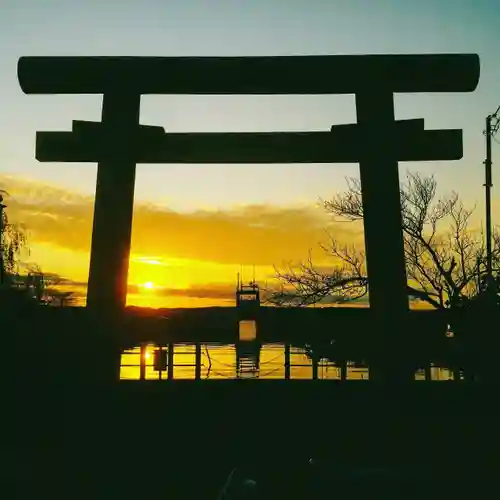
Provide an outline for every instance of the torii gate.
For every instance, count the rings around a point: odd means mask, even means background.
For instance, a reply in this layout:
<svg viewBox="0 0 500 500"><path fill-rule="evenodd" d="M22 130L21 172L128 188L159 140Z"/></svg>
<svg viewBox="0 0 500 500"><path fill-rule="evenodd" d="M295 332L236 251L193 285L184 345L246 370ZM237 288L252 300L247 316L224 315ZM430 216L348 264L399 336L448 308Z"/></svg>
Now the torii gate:
<svg viewBox="0 0 500 500"><path fill-rule="evenodd" d="M98 169L87 301L88 307L98 311L118 311L124 308L126 300L136 163L360 163L367 264L370 285L370 304L376 314L386 319L385 326L406 315L409 308L402 231L398 161L428 161L461 159L462 153L462 130L424 130L423 119L395 121L393 93L446 92L471 92L477 87L480 72L479 57L475 54L438 54L434 55L389 55L254 57L21 57L18 64L18 76L21 87L26 94L103 94L102 122L73 121L72 132L37 132L36 157L40 162L98 162ZM139 125L140 97L145 94L356 94L357 124L335 125L330 131L318 132L223 133L165 133L164 128Z"/></svg>

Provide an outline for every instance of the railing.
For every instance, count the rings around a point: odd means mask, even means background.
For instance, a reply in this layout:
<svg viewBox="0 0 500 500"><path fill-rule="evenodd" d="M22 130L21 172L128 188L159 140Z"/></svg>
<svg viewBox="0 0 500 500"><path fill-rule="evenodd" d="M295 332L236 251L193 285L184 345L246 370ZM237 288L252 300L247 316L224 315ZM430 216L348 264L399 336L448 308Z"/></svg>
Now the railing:
<svg viewBox="0 0 500 500"><path fill-rule="evenodd" d="M353 362L335 363L325 359L310 359L303 349L293 347L289 344L269 344L256 349L253 356L246 350L243 356L238 356L238 348L234 345L172 344L162 347L166 353L166 361L160 370L155 369L155 353L159 347L153 344L144 345L124 352L122 356L120 378L132 380L177 380L182 379L203 380L249 378L268 379L301 380L369 380L369 367L357 365ZM450 381L455 379L453 373L448 369L431 365L425 369L415 370L415 380ZM253 369L242 368L242 364L253 365Z"/></svg>

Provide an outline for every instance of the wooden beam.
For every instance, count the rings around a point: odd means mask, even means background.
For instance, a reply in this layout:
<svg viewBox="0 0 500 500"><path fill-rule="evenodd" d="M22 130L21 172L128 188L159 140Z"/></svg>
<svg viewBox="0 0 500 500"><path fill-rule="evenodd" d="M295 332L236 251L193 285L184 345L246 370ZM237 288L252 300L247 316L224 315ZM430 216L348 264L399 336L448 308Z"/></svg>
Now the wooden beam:
<svg viewBox="0 0 500 500"><path fill-rule="evenodd" d="M374 82L382 82L385 90L397 93L414 92L469 92L475 90L478 83L480 71L479 55L475 54L429 54L399 55L329 55L278 57L21 57L18 62L18 77L22 90L28 94L101 94L118 90L146 94L350 94L370 91Z"/></svg>
<svg viewBox="0 0 500 500"><path fill-rule="evenodd" d="M425 120L421 118L414 119L396 120L393 123L394 128L395 126L396 133L412 133L424 131L425 125ZM336 132L343 129L349 130L350 128L351 131L359 134L362 129L363 125L358 123L352 124L341 124L333 125L330 130L332 132Z"/></svg>
<svg viewBox="0 0 500 500"><path fill-rule="evenodd" d="M363 141L354 127L346 127L330 132L274 132L252 133L179 133L165 134L162 138L138 140L134 160L138 163L155 163L159 164L178 163L218 164L301 163L358 163L362 158ZM433 161L461 159L463 154L462 137L462 130L428 130L411 134L404 131L386 136L387 154L399 161ZM35 157L42 162L89 162L94 163L106 158L113 159L114 152L105 136L99 137L89 134L75 135L71 132L37 132Z"/></svg>
<svg viewBox="0 0 500 500"><path fill-rule="evenodd" d="M77 120L73 120L72 125L72 132L76 135L82 137L87 135L107 133L110 128L103 122L98 122ZM136 128L136 134L141 138L162 138L165 133L165 129L160 126L152 126L139 124Z"/></svg>

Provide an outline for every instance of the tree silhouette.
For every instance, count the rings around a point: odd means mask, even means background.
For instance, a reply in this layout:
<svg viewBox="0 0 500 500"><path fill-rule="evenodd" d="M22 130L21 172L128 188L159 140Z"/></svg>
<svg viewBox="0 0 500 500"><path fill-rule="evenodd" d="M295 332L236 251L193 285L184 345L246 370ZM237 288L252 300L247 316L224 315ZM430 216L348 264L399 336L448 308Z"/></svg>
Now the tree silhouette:
<svg viewBox="0 0 500 500"><path fill-rule="evenodd" d="M440 198L436 196L437 183L434 176L422 177L418 174L407 173L406 182L401 188L401 199L404 243L409 295L421 300L438 309L458 306L472 299L482 296L486 285L486 251L483 230L472 230L470 220L474 209L467 209L455 192ZM304 306L325 302L347 302L367 295L369 288L364 248L359 248L354 245L343 245L330 233L328 245L322 245L324 252L340 261L339 265L327 270L315 266L311 259L296 266L288 264L285 270L275 269L281 287L268 294L268 302L283 306L289 305ZM361 193L361 185L358 179L348 178L348 191L335 196L330 200L322 200L323 206L328 213L345 221L362 221L364 215ZM500 234L494 230L493 265L495 281L499 284L500 254Z"/></svg>
<svg viewBox="0 0 500 500"><path fill-rule="evenodd" d="M26 251L29 255L28 237L23 227L10 221L5 208L2 212L1 236L0 267L2 274L2 295L4 299L28 299L33 303L63 306L74 305L78 298L74 291L62 291L58 287L65 284L65 280L57 275L45 275L38 264L23 262L21 258ZM0 188L0 203L3 204L4 196L8 196L8 192Z"/></svg>
<svg viewBox="0 0 500 500"><path fill-rule="evenodd" d="M60 307L77 305L79 298L77 292L70 290L64 290L63 287L68 284L66 279L58 275L44 275L44 298L47 303L53 306L58 306Z"/></svg>
<svg viewBox="0 0 500 500"><path fill-rule="evenodd" d="M28 245L28 241L26 233L20 225L10 222L8 216L6 209L2 210L2 220L0 226L0 271L2 278L2 284L8 285L12 283L14 275L19 272L20 257L25 250L29 251ZM0 189L0 203L3 204L4 196L8 195L7 191Z"/></svg>

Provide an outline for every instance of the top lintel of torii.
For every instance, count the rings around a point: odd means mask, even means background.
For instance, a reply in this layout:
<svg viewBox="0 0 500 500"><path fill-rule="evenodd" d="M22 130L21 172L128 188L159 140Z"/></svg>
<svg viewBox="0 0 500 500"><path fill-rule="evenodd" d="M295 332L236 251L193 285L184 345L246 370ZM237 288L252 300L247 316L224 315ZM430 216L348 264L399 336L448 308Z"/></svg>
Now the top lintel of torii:
<svg viewBox="0 0 500 500"><path fill-rule="evenodd" d="M480 63L478 54L441 54L385 55L327 55L258 57L20 57L18 64L18 77L22 90L27 94L104 94L108 93L153 94L360 94L439 92L473 92L477 86L480 74Z"/></svg>

